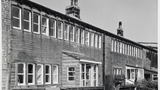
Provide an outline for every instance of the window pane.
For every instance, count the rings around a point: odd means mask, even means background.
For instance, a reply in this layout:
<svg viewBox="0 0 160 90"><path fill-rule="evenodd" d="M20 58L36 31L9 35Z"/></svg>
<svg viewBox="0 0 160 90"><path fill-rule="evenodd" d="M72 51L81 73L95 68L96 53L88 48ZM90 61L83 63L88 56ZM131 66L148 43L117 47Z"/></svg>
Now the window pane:
<svg viewBox="0 0 160 90"><path fill-rule="evenodd" d="M23 69L24 68L24 64L18 64L18 73L23 73L24 72Z"/></svg>
<svg viewBox="0 0 160 90"><path fill-rule="evenodd" d="M49 82L49 78L50 79L48 74L47 76L46 74L46 82Z"/></svg>
<svg viewBox="0 0 160 90"><path fill-rule="evenodd" d="M127 69L127 78L130 79L130 71L131 70Z"/></svg>
<svg viewBox="0 0 160 90"><path fill-rule="evenodd" d="M81 44L84 44L84 30L81 30Z"/></svg>
<svg viewBox="0 0 160 90"><path fill-rule="evenodd" d="M20 83L20 84L24 83L24 78L23 80L24 76L22 75L18 75L18 83Z"/></svg>
<svg viewBox="0 0 160 90"><path fill-rule="evenodd" d="M89 32L87 31L85 31L85 44L88 45L89 45Z"/></svg>
<svg viewBox="0 0 160 90"><path fill-rule="evenodd" d="M42 26L42 33L46 33L46 29L48 29L46 27Z"/></svg>
<svg viewBox="0 0 160 90"><path fill-rule="evenodd" d="M69 76L74 76L75 72L69 72Z"/></svg>
<svg viewBox="0 0 160 90"><path fill-rule="evenodd" d="M38 23L38 21L39 15L34 13L33 16L33 21L34 23Z"/></svg>
<svg viewBox="0 0 160 90"><path fill-rule="evenodd" d="M25 10L24 11L24 19L29 21L29 17L30 15L29 11Z"/></svg>
<svg viewBox="0 0 160 90"><path fill-rule="evenodd" d="M75 33L75 42L79 43L79 28L76 28Z"/></svg>
<svg viewBox="0 0 160 90"><path fill-rule="evenodd" d="M50 27L50 32L49 32L51 36L55 36L56 34L56 28L55 30L56 26L55 25L56 21L51 19L50 21L50 25L51 29Z"/></svg>
<svg viewBox="0 0 160 90"><path fill-rule="evenodd" d="M13 18L13 26L18 27L20 27L20 23L19 19L17 19Z"/></svg>
<svg viewBox="0 0 160 90"><path fill-rule="evenodd" d="M99 48L101 48L101 43L102 39L101 41L101 36L99 36Z"/></svg>
<svg viewBox="0 0 160 90"><path fill-rule="evenodd" d="M91 46L94 46L94 33L91 33Z"/></svg>
<svg viewBox="0 0 160 90"><path fill-rule="evenodd" d="M33 75L28 75L28 83L33 83Z"/></svg>
<svg viewBox="0 0 160 90"><path fill-rule="evenodd" d="M60 22L58 22L58 27L57 25L58 31L58 38L62 39L62 23Z"/></svg>
<svg viewBox="0 0 160 90"><path fill-rule="evenodd" d="M33 30L34 32L38 32L38 25L36 24L33 25Z"/></svg>
<svg viewBox="0 0 160 90"><path fill-rule="evenodd" d="M73 26L70 26L70 32L69 30L70 34L70 41L74 41L73 38L74 40L73 36L74 37L73 33L74 35Z"/></svg>
<svg viewBox="0 0 160 90"><path fill-rule="evenodd" d="M42 25L47 26L47 19L44 17L42 17Z"/></svg>
<svg viewBox="0 0 160 90"><path fill-rule="evenodd" d="M14 17L19 17L20 13L20 9L16 7L12 7L12 13Z"/></svg>
<svg viewBox="0 0 160 90"><path fill-rule="evenodd" d="M64 31L64 39L67 40L68 40L68 35L69 37L68 30L68 26L69 28L68 24L65 24Z"/></svg>
<svg viewBox="0 0 160 90"><path fill-rule="evenodd" d="M75 71L75 68L73 67L69 67L69 71Z"/></svg>
<svg viewBox="0 0 160 90"><path fill-rule="evenodd" d="M46 73L49 73L49 66L46 66Z"/></svg>
<svg viewBox="0 0 160 90"><path fill-rule="evenodd" d="M29 30L29 22L24 21L24 28L25 30Z"/></svg>
<svg viewBox="0 0 160 90"><path fill-rule="evenodd" d="M43 70L42 65L37 65L37 69L36 67L37 71L36 69L37 74L36 79L37 77L37 84L43 84Z"/></svg>
<svg viewBox="0 0 160 90"><path fill-rule="evenodd" d="M28 73L33 73L33 66L34 65L30 64L28 66Z"/></svg>
<svg viewBox="0 0 160 90"><path fill-rule="evenodd" d="M95 34L95 46L97 49L98 45L97 46L98 43L98 36L99 35Z"/></svg>
<svg viewBox="0 0 160 90"><path fill-rule="evenodd" d="M74 77L69 77L70 82L71 81L74 80Z"/></svg>

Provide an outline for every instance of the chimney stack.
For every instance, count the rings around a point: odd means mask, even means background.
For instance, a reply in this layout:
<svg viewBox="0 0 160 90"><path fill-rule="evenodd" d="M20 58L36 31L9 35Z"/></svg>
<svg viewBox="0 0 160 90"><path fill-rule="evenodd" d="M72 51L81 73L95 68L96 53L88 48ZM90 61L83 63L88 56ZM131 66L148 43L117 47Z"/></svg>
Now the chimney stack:
<svg viewBox="0 0 160 90"><path fill-rule="evenodd" d="M122 36L123 38L123 31L122 26L122 22L120 20L119 24L119 28L117 30L117 34L118 36Z"/></svg>
<svg viewBox="0 0 160 90"><path fill-rule="evenodd" d="M66 7L65 11L66 9L66 15L68 15L75 18L80 19L80 8L78 6L78 0L71 0L71 5L67 7Z"/></svg>

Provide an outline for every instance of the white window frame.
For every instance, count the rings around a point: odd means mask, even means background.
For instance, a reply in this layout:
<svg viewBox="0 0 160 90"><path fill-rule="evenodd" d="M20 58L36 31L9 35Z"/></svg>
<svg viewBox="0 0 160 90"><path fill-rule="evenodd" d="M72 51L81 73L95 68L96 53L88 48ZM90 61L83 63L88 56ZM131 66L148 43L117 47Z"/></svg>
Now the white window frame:
<svg viewBox="0 0 160 90"><path fill-rule="evenodd" d="M59 72L58 68L58 65L53 65L52 68L52 80L53 84L58 84L58 77L59 79L58 75L59 77L58 70ZM57 71L56 75L53 71L53 67L56 67L56 73ZM56 82L55 82L53 77L56 76L57 78L56 77Z"/></svg>
<svg viewBox="0 0 160 90"><path fill-rule="evenodd" d="M40 14L39 14L35 12L33 12L33 33L40 34ZM34 14L38 15L38 23L35 23L34 20ZM37 25L38 25L38 32L35 32L34 29L34 24Z"/></svg>
<svg viewBox="0 0 160 90"><path fill-rule="evenodd" d="M78 43L79 43L80 33L80 29L77 27L76 26L75 33L75 42ZM77 34L76 32L77 29Z"/></svg>
<svg viewBox="0 0 160 90"><path fill-rule="evenodd" d="M84 34L85 30L81 29L81 44L84 44Z"/></svg>
<svg viewBox="0 0 160 90"><path fill-rule="evenodd" d="M41 23L42 21L41 29L41 33L44 35L49 36L49 18L47 18L47 17L42 15L41 20L42 18ZM45 19L46 23L46 25L43 25L43 17ZM42 31L43 27L47 29L46 30L44 33Z"/></svg>
<svg viewBox="0 0 160 90"><path fill-rule="evenodd" d="M76 73L76 67L74 66L71 66L67 67L67 81L70 82L74 82L76 79L75 75ZM69 80L69 77L72 77L68 75L70 74L68 73L71 72L75 73L74 76L71 76L74 77L74 80ZM74 68L74 71L69 71L69 68Z"/></svg>
<svg viewBox="0 0 160 90"><path fill-rule="evenodd" d="M41 84L39 84L38 80L37 82L37 77L38 76L36 76L36 79L37 85L43 85L44 78L43 80L44 76L44 65L42 64L37 64L36 67L37 68L37 66L41 66L42 69L41 74L42 75L41 78L42 81L40 81ZM37 75L39 74L38 73L36 69L36 74Z"/></svg>
<svg viewBox="0 0 160 90"><path fill-rule="evenodd" d="M19 27L13 26L14 29L21 29L21 11L22 9L16 6L12 6L13 9L13 7L19 9L19 17L14 17L13 15L11 16L15 19L18 19L19 21L19 25L20 23Z"/></svg>
<svg viewBox="0 0 160 90"><path fill-rule="evenodd" d="M70 25L70 28L72 27L72 29L69 29L69 36L70 38L69 38L71 42L74 42L74 32L76 31L74 29L75 27L73 25ZM73 30L73 33L71 33L71 31L70 30ZM71 34L72 34L72 37L71 37ZM71 39L72 38L72 39Z"/></svg>
<svg viewBox="0 0 160 90"><path fill-rule="evenodd" d="M59 21L57 22L57 32L58 32L58 39L63 39L63 22ZM60 23L61 25L59 30L58 24ZM61 32L61 33L60 32ZM59 34L60 33L60 34ZM61 35L61 36L60 36Z"/></svg>
<svg viewBox="0 0 160 90"><path fill-rule="evenodd" d="M90 43L91 41L91 46L94 47L94 34L95 33L91 32L91 39Z"/></svg>
<svg viewBox="0 0 160 90"><path fill-rule="evenodd" d="M27 63L27 81L28 85L34 85L35 83L35 64L31 63ZM28 73L28 66L29 64L33 65L33 73ZM33 82L31 83L28 82L28 76L31 75L33 76Z"/></svg>
<svg viewBox="0 0 160 90"><path fill-rule="evenodd" d="M17 65L17 78L18 80L18 75L23 75L24 76L23 79L23 83L20 84L17 80L18 83L18 86L22 85L26 85L26 64L21 62L18 62ZM18 64L23 64L23 73L18 73Z"/></svg>
<svg viewBox="0 0 160 90"><path fill-rule="evenodd" d="M64 28L64 40L67 40L68 42L69 38L69 24L65 23Z"/></svg>
<svg viewBox="0 0 160 90"><path fill-rule="evenodd" d="M99 45L98 46L100 50L102 46L102 37L103 36L99 35Z"/></svg>
<svg viewBox="0 0 160 90"><path fill-rule="evenodd" d="M28 10L24 9L24 10L23 14L25 11L29 12L29 20L25 20L23 17L23 22L28 22L29 24L29 30L25 29L23 30L26 31L31 32L31 12Z"/></svg>
<svg viewBox="0 0 160 90"><path fill-rule="evenodd" d="M95 34L95 46L94 44L95 48L98 48L98 36L99 35Z"/></svg>
<svg viewBox="0 0 160 90"><path fill-rule="evenodd" d="M56 26L56 20L52 19L49 19L52 21L50 22L54 22L54 24L53 26L55 27L52 27L50 26L51 29L54 30L53 33L55 31L54 35L52 32L53 35L49 34L52 35L50 36L56 38L56 31L57 33ZM52 24L53 24L53 23L50 23Z"/></svg>
<svg viewBox="0 0 160 90"><path fill-rule="evenodd" d="M51 65L47 64L45 66L45 84L51 84ZM47 74L46 71L46 66L49 66L49 73ZM48 81L50 82L46 82L46 74L47 76L48 75L50 80Z"/></svg>

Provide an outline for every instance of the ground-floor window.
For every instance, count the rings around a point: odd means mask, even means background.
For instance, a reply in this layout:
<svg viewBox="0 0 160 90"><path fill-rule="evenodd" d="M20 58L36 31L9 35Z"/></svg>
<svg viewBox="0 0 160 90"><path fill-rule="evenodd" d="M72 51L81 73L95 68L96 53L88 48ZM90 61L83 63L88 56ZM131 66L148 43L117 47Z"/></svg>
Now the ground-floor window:
<svg viewBox="0 0 160 90"><path fill-rule="evenodd" d="M155 81L159 80L158 79L157 74L153 74L152 76L152 80Z"/></svg>
<svg viewBox="0 0 160 90"><path fill-rule="evenodd" d="M127 69L127 79L135 79L135 69Z"/></svg>
<svg viewBox="0 0 160 90"><path fill-rule="evenodd" d="M81 73L80 76L81 74L80 78L81 76L80 83L81 81L81 86L98 86L98 65L94 64L81 64L81 70L80 68Z"/></svg>
<svg viewBox="0 0 160 90"><path fill-rule="evenodd" d="M35 81L37 84L37 85L50 84L58 84L58 65L44 64L28 63L19 62L18 64L17 62L17 81L18 85L35 85ZM52 75L51 73L52 70Z"/></svg>

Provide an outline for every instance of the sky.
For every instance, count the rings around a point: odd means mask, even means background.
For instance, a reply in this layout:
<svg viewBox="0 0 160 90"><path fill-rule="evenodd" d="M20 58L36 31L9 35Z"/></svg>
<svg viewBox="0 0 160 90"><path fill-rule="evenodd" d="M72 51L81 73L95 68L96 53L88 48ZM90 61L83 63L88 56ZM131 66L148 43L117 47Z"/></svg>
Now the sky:
<svg viewBox="0 0 160 90"><path fill-rule="evenodd" d="M158 40L158 0L78 0L78 6L81 8L80 15L81 20L85 22L105 30L110 32L114 34L117 34L117 30L119 21L123 22L122 23L122 27L124 32L124 38L137 42L157 42ZM70 5L71 0L30 0L32 1L40 4L51 9L59 12L65 14L65 8Z"/></svg>

